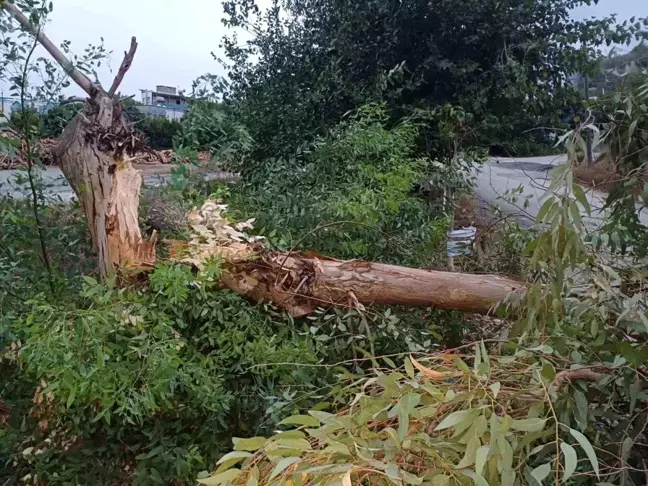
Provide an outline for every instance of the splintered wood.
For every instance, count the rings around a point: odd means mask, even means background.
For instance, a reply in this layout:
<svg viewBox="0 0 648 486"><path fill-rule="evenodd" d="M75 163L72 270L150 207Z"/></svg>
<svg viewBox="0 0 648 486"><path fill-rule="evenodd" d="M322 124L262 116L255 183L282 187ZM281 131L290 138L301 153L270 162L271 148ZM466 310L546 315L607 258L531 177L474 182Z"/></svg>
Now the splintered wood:
<svg viewBox="0 0 648 486"><path fill-rule="evenodd" d="M202 268L209 259L218 258L222 266L221 282L226 287L254 301L270 301L297 317L310 314L318 307L325 307L333 305L355 307L370 304L401 305L431 307L477 313L488 313L496 303L519 296L525 289L522 283L508 278L492 275L476 275L417 269L371 262L341 261L321 255L269 251L261 243L260 239L244 234L244 229L251 228L252 220L236 224L230 223L225 217L226 206L211 201L189 215L194 237L187 243L174 242L172 253L176 260Z"/></svg>

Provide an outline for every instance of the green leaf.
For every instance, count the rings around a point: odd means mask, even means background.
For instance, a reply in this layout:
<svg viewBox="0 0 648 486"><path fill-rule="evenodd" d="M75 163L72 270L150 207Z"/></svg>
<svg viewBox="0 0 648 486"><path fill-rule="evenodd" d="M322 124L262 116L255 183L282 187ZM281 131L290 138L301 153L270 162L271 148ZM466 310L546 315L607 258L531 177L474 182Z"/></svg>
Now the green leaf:
<svg viewBox="0 0 648 486"><path fill-rule="evenodd" d="M396 431L391 427L388 427L383 430L389 437L394 443L399 450L401 449L401 440L398 435Z"/></svg>
<svg viewBox="0 0 648 486"><path fill-rule="evenodd" d="M310 450L311 448L309 441L305 439L297 439L289 438L281 439L281 438L274 441L273 443L282 448L293 449L300 451Z"/></svg>
<svg viewBox="0 0 648 486"><path fill-rule="evenodd" d="M478 437L471 437L466 446L466 450L464 456L461 460L456 466L456 469L465 469L474 464L475 464L477 451L480 446L480 441Z"/></svg>
<svg viewBox="0 0 648 486"><path fill-rule="evenodd" d="M536 223L541 224L544 219L547 215L555 203L556 202L552 199L548 199L542 206L539 211L536 217Z"/></svg>
<svg viewBox="0 0 648 486"><path fill-rule="evenodd" d="M597 457L595 452L591 444L587 438L580 432L574 429L569 428L570 433L578 442L585 452L598 478L599 476L599 465Z"/></svg>
<svg viewBox="0 0 648 486"><path fill-rule="evenodd" d="M411 484L417 486L423 483L423 479L419 477L404 470L400 470L400 473L404 482L407 484Z"/></svg>
<svg viewBox="0 0 648 486"><path fill-rule="evenodd" d="M501 384L500 382L496 382L489 385L489 387L493 394L494 398L497 398L497 394L498 395L501 388Z"/></svg>
<svg viewBox="0 0 648 486"><path fill-rule="evenodd" d="M467 410L462 410L454 412L449 415L443 419L439 425L434 429L437 431L447 429L453 427L462 422L467 420L471 420L475 418L480 412L480 410L471 409Z"/></svg>
<svg viewBox="0 0 648 486"><path fill-rule="evenodd" d="M490 445L483 445L477 449L476 453L475 462L475 471L478 476L482 476L482 473L488 457L490 450Z"/></svg>
<svg viewBox="0 0 648 486"><path fill-rule="evenodd" d="M415 372L413 366L409 357L405 357L404 364L407 375L411 378L415 378Z"/></svg>
<svg viewBox="0 0 648 486"><path fill-rule="evenodd" d="M234 451L251 451L256 452L264 446L266 442L266 437L254 437L252 438L243 439L241 438L234 438L232 439L234 446Z"/></svg>
<svg viewBox="0 0 648 486"><path fill-rule="evenodd" d="M570 445L563 441L560 445L561 450L563 454L565 461L563 477L563 482L566 482L572 475L575 471L577 466L577 454L574 448Z"/></svg>
<svg viewBox="0 0 648 486"><path fill-rule="evenodd" d="M462 372L470 374L472 372L471 371L467 364L459 357L455 357L454 360L455 366Z"/></svg>
<svg viewBox="0 0 648 486"><path fill-rule="evenodd" d="M224 462L235 459L237 460L241 460L250 457L252 457L252 454L248 452L240 451L233 451L224 455L217 463L217 465L223 464Z"/></svg>
<svg viewBox="0 0 648 486"><path fill-rule="evenodd" d="M576 421L582 430L584 430L587 428L589 412L589 403L584 393L579 390L575 390L573 394L574 403L576 404L576 408L574 411L574 417Z"/></svg>
<svg viewBox="0 0 648 486"><path fill-rule="evenodd" d="M405 438L409 429L409 411L402 407L399 409L398 418L399 425L398 430L398 435L400 440L403 441Z"/></svg>
<svg viewBox="0 0 648 486"><path fill-rule="evenodd" d="M275 467L272 472L268 480L271 481L279 475L286 469L292 465L299 461L300 457L288 457L280 460Z"/></svg>
<svg viewBox="0 0 648 486"><path fill-rule="evenodd" d="M311 416L305 415L295 415L286 418L279 422L279 425L296 425L312 427L320 427L320 421L316 418Z"/></svg>
<svg viewBox="0 0 648 486"><path fill-rule="evenodd" d="M66 408L70 408L70 407L74 402L76 395L76 389L72 389L72 390L68 396L66 404Z"/></svg>
<svg viewBox="0 0 648 486"><path fill-rule="evenodd" d="M587 213L589 216L591 213L591 208L584 191L581 186L577 184L573 189L574 195L578 201Z"/></svg>
<svg viewBox="0 0 648 486"><path fill-rule="evenodd" d="M540 485L542 482L551 472L551 463L547 463L537 467L531 471L531 475Z"/></svg>
<svg viewBox="0 0 648 486"><path fill-rule="evenodd" d="M511 423L511 428L521 431L530 432L535 432L539 431L543 429L546 423L547 419L535 418L528 418L530 419L512 420Z"/></svg>
<svg viewBox="0 0 648 486"><path fill-rule="evenodd" d="M239 469L235 468L236 469L230 469L226 471L204 479L198 479L197 481L202 484L209 485L213 486L223 484L228 484L236 480L241 472Z"/></svg>

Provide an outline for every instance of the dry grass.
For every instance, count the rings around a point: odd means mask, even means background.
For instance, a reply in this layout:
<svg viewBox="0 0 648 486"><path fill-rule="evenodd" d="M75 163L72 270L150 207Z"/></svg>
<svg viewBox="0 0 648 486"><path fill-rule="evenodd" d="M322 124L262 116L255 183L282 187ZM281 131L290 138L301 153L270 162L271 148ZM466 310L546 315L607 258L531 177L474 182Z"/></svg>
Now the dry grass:
<svg viewBox="0 0 648 486"><path fill-rule="evenodd" d="M586 163L582 163L573 169L574 176L576 180L580 185L608 193L622 178L618 171L618 166L605 156L600 160L596 161L593 165L589 165Z"/></svg>
<svg viewBox="0 0 648 486"><path fill-rule="evenodd" d="M612 160L609 154L604 153L597 156L596 160L591 166L582 161L573 169L573 172L576 182L582 186L606 193L609 193L616 184L622 181L624 177L619 171L618 163ZM637 197L643 189L644 184L648 183L648 172L644 172L639 178L634 192Z"/></svg>
<svg viewBox="0 0 648 486"><path fill-rule="evenodd" d="M457 202L457 209L454 216L454 229L472 226L477 228L479 234L491 227L495 221L493 215L489 213L488 208L483 205L480 205L474 196L462 195Z"/></svg>
<svg viewBox="0 0 648 486"><path fill-rule="evenodd" d="M485 204L481 204L474 196L463 196L459 198L453 227L457 229L462 227L473 226L478 229L472 255L455 258L455 268L459 271L470 273L495 273L509 276L515 278L522 276L525 263L523 249L529 237L527 231L520 228L512 215L503 215L493 214Z"/></svg>

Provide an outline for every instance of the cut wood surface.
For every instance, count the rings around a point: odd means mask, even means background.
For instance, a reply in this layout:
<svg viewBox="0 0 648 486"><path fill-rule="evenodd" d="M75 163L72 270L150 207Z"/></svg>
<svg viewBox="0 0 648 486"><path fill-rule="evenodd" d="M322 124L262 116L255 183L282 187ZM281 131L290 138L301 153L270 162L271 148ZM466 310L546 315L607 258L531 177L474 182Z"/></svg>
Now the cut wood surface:
<svg viewBox="0 0 648 486"><path fill-rule="evenodd" d="M155 253L156 233L149 242L143 238L139 225L138 215L140 191L142 184L141 172L133 168L126 154L99 148L99 139L108 135L123 122L121 112L114 113L116 106L111 98L103 96L99 98L98 113L81 112L68 126L60 138L54 154L68 182L75 192L86 215L89 229L97 256L102 276L112 275L118 267L149 268L155 264Z"/></svg>

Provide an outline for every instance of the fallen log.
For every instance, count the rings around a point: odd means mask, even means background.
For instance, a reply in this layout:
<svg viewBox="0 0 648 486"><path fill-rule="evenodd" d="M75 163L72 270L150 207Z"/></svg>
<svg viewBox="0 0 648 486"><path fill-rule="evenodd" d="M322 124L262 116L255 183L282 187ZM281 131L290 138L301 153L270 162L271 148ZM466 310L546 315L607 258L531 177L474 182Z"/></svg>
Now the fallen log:
<svg viewBox="0 0 648 486"><path fill-rule="evenodd" d="M338 306L359 307L372 304L430 307L476 313L487 313L499 302L518 297L524 292L524 284L512 279L494 275L478 275L419 269L362 261L341 261L313 253L275 252L266 249L259 238L242 233L245 228L250 228L253 220L232 225L224 216L226 206L208 201L200 210L192 211L188 216L194 235L189 242L172 241L171 256L178 261L193 265L200 269L204 268L210 260L216 258L221 262L221 284L251 300L271 302L296 317L308 315L319 307Z"/></svg>
<svg viewBox="0 0 648 486"><path fill-rule="evenodd" d="M237 262L224 262L224 269L221 280L224 286L250 299L257 301L270 301L297 317L310 314L318 307L334 305L351 306L377 304L428 307L484 314L489 312L495 304L521 293L524 285L514 280L494 275L478 275L427 270L361 261L340 261L322 258L310 258L295 253L287 254L261 251L251 261Z"/></svg>
<svg viewBox="0 0 648 486"><path fill-rule="evenodd" d="M434 307L461 311L486 313L497 303L524 291L523 285L517 281L493 275L472 275L416 269L368 262L344 262L321 256L270 252L256 239L241 232L251 221L232 226L222 215L226 207L211 202L189 215L195 235L190 242L175 246L181 261L201 267L210 259L219 258L222 264L221 284L248 298L260 301L270 301L296 316L308 315L318 307L332 305L359 307L365 304L384 304ZM156 233L148 241L143 238L138 221L139 197L142 179L128 156L136 152L140 143L131 125L126 122L115 94L135 55L137 44L134 37L110 90L106 91L75 67L55 45L12 2L4 1L0 6L18 22L24 30L34 36L67 73L89 96L85 107L65 130L55 151L55 155L68 181L77 195L86 215L94 247L99 257L99 267L102 277L112 276L118 268L151 268L155 262Z"/></svg>

